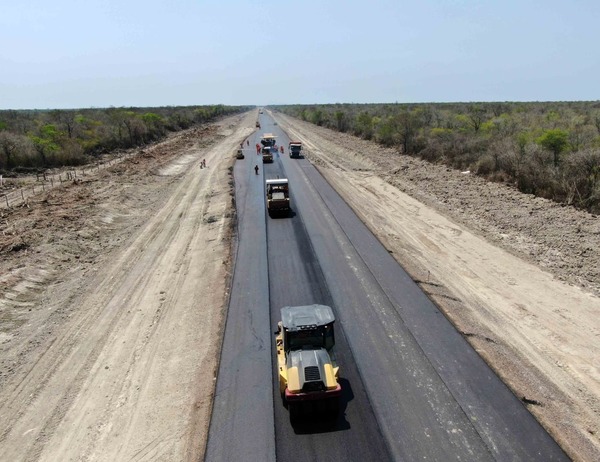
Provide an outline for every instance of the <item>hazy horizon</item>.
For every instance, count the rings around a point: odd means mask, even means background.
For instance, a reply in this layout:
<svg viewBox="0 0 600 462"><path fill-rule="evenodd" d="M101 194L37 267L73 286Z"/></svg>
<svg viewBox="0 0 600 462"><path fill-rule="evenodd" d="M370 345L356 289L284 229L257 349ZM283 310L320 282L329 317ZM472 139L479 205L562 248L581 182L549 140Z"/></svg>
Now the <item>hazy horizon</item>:
<svg viewBox="0 0 600 462"><path fill-rule="evenodd" d="M0 23L0 38L5 45L0 53L0 109L73 109L119 107L156 107L206 105L343 104L412 103L597 101L600 70L599 33L600 4L587 0L577 2L516 0L486 4L472 0L401 2L394 0L320 2L310 0L295 5L267 0L256 2L225 0L218 2L182 0L168 6L156 0L122 2L92 0L83 4L60 0L50 4L36 0L4 5Z"/></svg>

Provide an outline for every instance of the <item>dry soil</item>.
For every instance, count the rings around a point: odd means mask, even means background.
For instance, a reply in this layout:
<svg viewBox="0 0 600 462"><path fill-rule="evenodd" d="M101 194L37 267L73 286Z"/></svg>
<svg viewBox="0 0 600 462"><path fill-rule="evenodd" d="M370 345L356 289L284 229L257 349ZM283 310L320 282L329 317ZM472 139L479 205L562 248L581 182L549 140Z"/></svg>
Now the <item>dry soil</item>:
<svg viewBox="0 0 600 462"><path fill-rule="evenodd" d="M231 168L237 146L254 130L255 112L177 134L156 145L133 151L129 158L27 199L26 203L0 212L0 460L200 460L203 456L227 298L234 222ZM425 163L345 134L337 133L276 114L281 127L306 144L307 158L315 164L390 251L575 460L600 460L600 254L600 218L515 191L508 185L488 183L472 175Z"/></svg>

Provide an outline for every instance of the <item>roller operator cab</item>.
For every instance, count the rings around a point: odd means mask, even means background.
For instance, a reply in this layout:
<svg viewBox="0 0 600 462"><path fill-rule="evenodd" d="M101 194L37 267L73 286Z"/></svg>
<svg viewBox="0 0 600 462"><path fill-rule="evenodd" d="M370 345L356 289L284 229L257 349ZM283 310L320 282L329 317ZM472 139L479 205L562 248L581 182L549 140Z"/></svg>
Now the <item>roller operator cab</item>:
<svg viewBox="0 0 600 462"><path fill-rule="evenodd" d="M335 342L334 329L335 318L330 306L314 304L303 306L285 307L281 309L281 318L276 335L276 342L280 390L283 399L288 408L292 422L302 415L325 412L329 417L335 417L338 413L341 388L339 381L339 368L335 362L334 347Z"/></svg>

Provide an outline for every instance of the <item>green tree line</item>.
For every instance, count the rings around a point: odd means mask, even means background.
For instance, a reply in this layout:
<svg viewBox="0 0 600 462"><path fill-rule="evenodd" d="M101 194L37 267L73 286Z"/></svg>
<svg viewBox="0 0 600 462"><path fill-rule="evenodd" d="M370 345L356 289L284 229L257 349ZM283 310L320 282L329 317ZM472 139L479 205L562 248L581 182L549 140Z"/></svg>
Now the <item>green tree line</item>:
<svg viewBox="0 0 600 462"><path fill-rule="evenodd" d="M469 170L490 180L510 183L523 192L571 205L595 213L600 213L600 102L496 102L492 103L358 104L304 105L275 106L276 110L309 122L377 142L384 146L397 148L399 153L419 157L433 163L441 163L457 169Z"/></svg>
<svg viewBox="0 0 600 462"><path fill-rule="evenodd" d="M162 139L169 133L189 128L195 125L212 121L220 117L249 110L251 107L241 106L208 105L204 106L162 107L152 108L116 108L64 110L0 110L0 173L9 176L15 172L85 164L102 154L118 149L140 146Z"/></svg>

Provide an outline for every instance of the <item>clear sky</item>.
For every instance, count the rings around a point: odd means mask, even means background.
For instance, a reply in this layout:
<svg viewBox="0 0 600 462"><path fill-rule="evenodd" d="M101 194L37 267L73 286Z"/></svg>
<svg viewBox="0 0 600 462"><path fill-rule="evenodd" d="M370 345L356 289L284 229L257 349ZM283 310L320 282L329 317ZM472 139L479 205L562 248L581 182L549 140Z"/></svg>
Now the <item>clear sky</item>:
<svg viewBox="0 0 600 462"><path fill-rule="evenodd" d="M247 105L329 103L491 101L564 101L600 99L600 0L371 0L367 1L347 0L143 0L2 0L0 7L0 109L201 105L208 104Z"/></svg>

